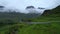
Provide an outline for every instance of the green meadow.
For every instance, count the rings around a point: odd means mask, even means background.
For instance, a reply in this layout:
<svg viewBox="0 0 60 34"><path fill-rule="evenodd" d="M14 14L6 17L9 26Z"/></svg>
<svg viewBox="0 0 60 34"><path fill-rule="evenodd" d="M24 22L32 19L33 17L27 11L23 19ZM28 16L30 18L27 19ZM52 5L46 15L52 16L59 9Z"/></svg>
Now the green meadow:
<svg viewBox="0 0 60 34"><path fill-rule="evenodd" d="M14 17L8 18L0 17L0 34L60 34L60 6L59 6L54 9L50 10L46 10L42 15L37 18L28 19L31 20L33 22L50 22L45 24L44 23L42 24L27 24L23 22L24 23L21 23L17 20L19 20L17 17L13 18ZM6 20L6 19L10 19L11 20ZM1 13L0 12L0 14L1 14ZM12 23L9 23L10 22Z"/></svg>

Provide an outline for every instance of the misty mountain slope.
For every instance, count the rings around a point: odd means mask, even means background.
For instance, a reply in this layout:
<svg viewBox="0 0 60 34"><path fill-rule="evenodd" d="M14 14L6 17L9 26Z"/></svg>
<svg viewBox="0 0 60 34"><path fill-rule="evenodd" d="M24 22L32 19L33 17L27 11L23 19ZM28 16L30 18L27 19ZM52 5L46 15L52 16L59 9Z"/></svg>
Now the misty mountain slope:
<svg viewBox="0 0 60 34"><path fill-rule="evenodd" d="M24 20L29 20L30 18L34 18L39 16L39 14L31 13L27 14L16 12L12 11L14 12L9 12L5 11L7 12L0 12L0 22L4 22L5 21L6 22L7 21L11 22L9 21L17 22L21 22L19 21L23 19Z"/></svg>
<svg viewBox="0 0 60 34"><path fill-rule="evenodd" d="M18 20L23 19L28 19L37 17L41 15L42 13L43 12L45 11L39 12L41 13L38 12L38 10L37 12L34 6L28 6L26 7L26 11L23 13L22 14L19 10L15 9L12 9L4 8L4 6L0 6L0 9L4 9L2 10L0 10L0 18L3 19L14 19L12 18L16 19L17 17ZM29 13L25 14L28 10ZM22 13L24 11L23 9ZM39 8L39 10L40 10L40 9Z"/></svg>
<svg viewBox="0 0 60 34"><path fill-rule="evenodd" d="M59 16L60 12L60 6L56 7L55 9L49 10L45 10L45 12L40 16L39 14L29 13L31 14L26 14L13 11L12 12L8 11L10 12L0 12L0 20L4 20L7 19L15 21L13 20L17 21L20 21L20 19L25 19L23 20L27 19L27 20L31 18L31 21L50 21L54 20L52 21L58 20L59 21L60 14ZM38 18L33 18L36 17ZM29 7L28 6L28 8L29 8Z"/></svg>
<svg viewBox="0 0 60 34"><path fill-rule="evenodd" d="M59 22L60 20L60 6L56 7L55 9L49 10L45 10L45 12L39 17L35 19L31 19L34 21L40 22L38 21L43 22L48 22L46 21L50 22L54 21L52 22Z"/></svg>
<svg viewBox="0 0 60 34"><path fill-rule="evenodd" d="M41 34L47 34L45 33L50 34L60 34L60 22L55 22L57 21L60 21L60 11L59 13L60 9L58 6L58 8L51 10L51 13L49 9L49 13L47 10L46 14L45 12L43 16L43 13L40 17L33 19L30 20L40 22L42 21L43 22L47 21L45 22L51 21L56 21L54 22L51 22L51 24L34 24L30 25L26 24L18 24L19 28L18 27L19 31L18 33L21 34L38 34L36 33ZM10 30L11 30L13 29L8 30L9 28L8 27L9 25L5 26L4 27L6 28L2 28L1 27L0 32L3 34L10 32ZM10 28L13 27L12 24ZM6 12L6 14L7 14L7 13ZM14 14L14 13L13 12L13 14ZM11 14L10 13L10 15L11 15ZM15 21L15 20L14 19L14 21ZM18 23L18 22L17 21L17 23ZM7 30L7 31L6 32L6 30Z"/></svg>
<svg viewBox="0 0 60 34"><path fill-rule="evenodd" d="M60 6L56 7L55 9L49 10L45 10L43 14L43 15L47 15L58 14L60 13Z"/></svg>

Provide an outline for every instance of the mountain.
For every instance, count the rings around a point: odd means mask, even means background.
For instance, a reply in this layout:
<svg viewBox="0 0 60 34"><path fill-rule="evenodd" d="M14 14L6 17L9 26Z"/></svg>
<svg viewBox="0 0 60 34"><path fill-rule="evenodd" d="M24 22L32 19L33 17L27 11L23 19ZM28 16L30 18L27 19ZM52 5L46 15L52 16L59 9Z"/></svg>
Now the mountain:
<svg viewBox="0 0 60 34"><path fill-rule="evenodd" d="M4 8L4 6L0 6L0 8Z"/></svg>
<svg viewBox="0 0 60 34"><path fill-rule="evenodd" d="M41 7L36 8L33 6L27 6L26 9L28 12L32 14L32 13L41 14L39 15L43 14L43 13L45 9L46 8L39 8Z"/></svg>
<svg viewBox="0 0 60 34"><path fill-rule="evenodd" d="M6 21L10 21L11 23L14 22L12 23L16 22L14 23L20 22L23 18L23 20L27 20L31 18L31 19L39 16L39 14L33 13L24 14L24 13L17 12L17 9L16 11L10 10L9 10L2 12L1 10L0 13L0 22L3 22L4 24L4 20L6 23Z"/></svg>
<svg viewBox="0 0 60 34"><path fill-rule="evenodd" d="M45 10L43 14L45 16L51 15L54 14L60 14L60 6L57 6L57 7L51 10Z"/></svg>
<svg viewBox="0 0 60 34"><path fill-rule="evenodd" d="M26 9L35 8L34 6L27 6Z"/></svg>
<svg viewBox="0 0 60 34"><path fill-rule="evenodd" d="M37 9L44 9L46 8L42 8L38 7Z"/></svg>

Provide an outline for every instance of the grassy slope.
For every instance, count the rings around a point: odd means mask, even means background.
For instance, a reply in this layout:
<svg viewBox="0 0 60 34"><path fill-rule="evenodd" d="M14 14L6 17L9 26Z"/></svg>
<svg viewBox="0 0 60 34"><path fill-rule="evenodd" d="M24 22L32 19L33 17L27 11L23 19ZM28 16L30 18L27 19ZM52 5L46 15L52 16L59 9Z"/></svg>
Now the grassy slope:
<svg viewBox="0 0 60 34"><path fill-rule="evenodd" d="M60 34L60 27L59 23L53 23L49 24L34 24L30 25L26 24L18 24L19 26L18 30L19 28L18 33L19 34ZM1 29L0 32L1 34L5 34L6 31L7 33L11 30L13 29L11 29L13 25L12 25L8 27L6 25L5 28ZM10 28L10 29L9 30L9 28Z"/></svg>
<svg viewBox="0 0 60 34"><path fill-rule="evenodd" d="M44 22L48 22L48 21L52 23L48 24L30 24L32 25L24 24L18 24L19 26L18 30L19 28L18 34L60 34L60 22L56 22L56 21L60 21L60 12L58 11L60 11L59 7L58 9L54 9L50 12L53 12L51 14L43 15L35 19L30 19L33 21ZM6 34L3 32L6 32L9 28L10 27L4 26L6 28L2 28L1 26L0 31L1 34ZM12 27L13 26L12 24L10 28ZM52 22L53 21L55 22Z"/></svg>
<svg viewBox="0 0 60 34"><path fill-rule="evenodd" d="M50 22L54 21L52 22L56 21L60 21L60 6L56 7L58 8L53 9L50 11L48 11L48 10L44 12L44 14L39 17L35 19L31 19L34 21L41 22Z"/></svg>
<svg viewBox="0 0 60 34"><path fill-rule="evenodd" d="M58 7L54 9L49 12L50 13L46 12L45 16L44 14L41 16L35 19L31 19L32 21L41 22L52 22L49 24L35 24L27 26L24 27L19 29L20 30L19 34L60 34L60 7Z"/></svg>

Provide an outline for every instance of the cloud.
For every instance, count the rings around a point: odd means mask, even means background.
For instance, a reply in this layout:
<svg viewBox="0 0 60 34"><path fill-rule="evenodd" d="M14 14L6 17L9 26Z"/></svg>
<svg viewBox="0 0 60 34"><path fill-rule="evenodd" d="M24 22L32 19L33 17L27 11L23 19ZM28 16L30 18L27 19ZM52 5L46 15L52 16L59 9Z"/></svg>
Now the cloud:
<svg viewBox="0 0 60 34"><path fill-rule="evenodd" d="M31 5L35 7L36 8L40 7L48 9L52 9L59 5L60 5L60 0L0 0L0 5L3 5L7 8L16 9L21 10L20 12L24 13L26 13L30 12L25 10L25 9L27 6L31 6ZM37 12L42 12L38 10L37 10ZM42 11L43 11L43 10L42 9ZM25 11L26 11L27 12L25 12Z"/></svg>

